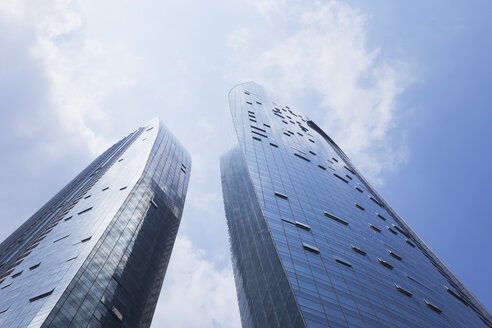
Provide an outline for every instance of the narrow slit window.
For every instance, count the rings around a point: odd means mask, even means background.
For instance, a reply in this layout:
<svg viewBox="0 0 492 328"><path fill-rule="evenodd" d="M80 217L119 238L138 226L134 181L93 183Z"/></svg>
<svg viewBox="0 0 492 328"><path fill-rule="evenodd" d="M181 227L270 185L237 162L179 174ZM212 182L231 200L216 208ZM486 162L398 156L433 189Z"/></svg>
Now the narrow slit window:
<svg viewBox="0 0 492 328"><path fill-rule="evenodd" d="M260 133L256 131L250 131L253 133L260 136L267 138L268 136L264 134Z"/></svg>
<svg viewBox="0 0 492 328"><path fill-rule="evenodd" d="M288 199L288 196L279 192L274 191L276 192L274 192L275 196L276 196L283 199Z"/></svg>
<svg viewBox="0 0 492 328"><path fill-rule="evenodd" d="M8 306L8 307L2 310L0 310L0 314L4 313L9 310L10 306Z"/></svg>
<svg viewBox="0 0 492 328"><path fill-rule="evenodd" d="M120 162L124 160L124 158L122 158L117 161Z"/></svg>
<svg viewBox="0 0 492 328"><path fill-rule="evenodd" d="M345 165L343 167L354 175L355 175L354 171L353 171Z"/></svg>
<svg viewBox="0 0 492 328"><path fill-rule="evenodd" d="M385 267L391 270L394 268L391 264L386 261L382 260L383 259L378 258L378 262Z"/></svg>
<svg viewBox="0 0 492 328"><path fill-rule="evenodd" d="M155 127L151 127L146 130L147 131L149 131L153 129Z"/></svg>
<svg viewBox="0 0 492 328"><path fill-rule="evenodd" d="M393 227L408 238L410 238L409 234L407 233L402 229L398 226L394 224L392 224Z"/></svg>
<svg viewBox="0 0 492 328"><path fill-rule="evenodd" d="M41 263L41 262L38 263L30 267L29 266L29 270L33 270L39 267Z"/></svg>
<svg viewBox="0 0 492 328"><path fill-rule="evenodd" d="M384 221L388 220L387 219L379 213L375 213L377 214L375 215Z"/></svg>
<svg viewBox="0 0 492 328"><path fill-rule="evenodd" d="M255 129L266 133L266 130L263 129L252 125L250 125L250 127Z"/></svg>
<svg viewBox="0 0 492 328"><path fill-rule="evenodd" d="M252 102L248 101L246 101L247 104L252 105Z"/></svg>
<svg viewBox="0 0 492 328"><path fill-rule="evenodd" d="M335 162L339 162L337 161L339 160L333 157L332 158Z"/></svg>
<svg viewBox="0 0 492 328"><path fill-rule="evenodd" d="M323 211L323 214L327 217L342 224L346 225L350 224L348 222L336 216L325 211Z"/></svg>
<svg viewBox="0 0 492 328"><path fill-rule="evenodd" d="M323 170L327 170L326 169L324 166L320 165L317 166Z"/></svg>
<svg viewBox="0 0 492 328"><path fill-rule="evenodd" d="M349 183L346 179L342 177L335 173L333 173L334 176L346 183Z"/></svg>
<svg viewBox="0 0 492 328"><path fill-rule="evenodd" d="M257 123L257 121L255 120L250 118L249 120L252 122Z"/></svg>
<svg viewBox="0 0 492 328"><path fill-rule="evenodd" d="M393 229L388 226L385 227L389 230L387 231L390 231L392 234L397 235L397 232L393 230Z"/></svg>
<svg viewBox="0 0 492 328"><path fill-rule="evenodd" d="M310 142L315 143L315 141L311 139L308 139Z"/></svg>
<svg viewBox="0 0 492 328"><path fill-rule="evenodd" d="M294 153L294 155L308 162L309 162L311 161L307 158L297 153Z"/></svg>
<svg viewBox="0 0 492 328"><path fill-rule="evenodd" d="M10 283L0 288L3 289L4 289L10 286L10 284L11 286L13 282L10 282Z"/></svg>
<svg viewBox="0 0 492 328"><path fill-rule="evenodd" d="M410 240L406 239L405 238L405 242L409 245L414 248L416 247L415 244L413 244Z"/></svg>
<svg viewBox="0 0 492 328"><path fill-rule="evenodd" d="M278 148L278 145L274 144L275 143L270 143L270 145L276 148Z"/></svg>
<svg viewBox="0 0 492 328"><path fill-rule="evenodd" d="M65 217L64 221L68 221L68 220L72 219L73 216L70 216L66 218Z"/></svg>
<svg viewBox="0 0 492 328"><path fill-rule="evenodd" d="M67 260L67 262L71 261L77 258L79 256L74 256L76 257L73 257Z"/></svg>
<svg viewBox="0 0 492 328"><path fill-rule="evenodd" d="M353 245L351 245L351 247L355 252L365 256L367 255L367 253L358 247L357 247Z"/></svg>
<svg viewBox="0 0 492 328"><path fill-rule="evenodd" d="M123 316L119 310L115 307L113 306L111 311L113 315L118 321L122 322L123 320Z"/></svg>
<svg viewBox="0 0 492 328"><path fill-rule="evenodd" d="M262 105L262 103L258 101L256 101L257 104Z"/></svg>
<svg viewBox="0 0 492 328"><path fill-rule="evenodd" d="M53 243L55 243L66 238L70 236L70 234L68 234L64 236L53 241Z"/></svg>
<svg viewBox="0 0 492 328"><path fill-rule="evenodd" d="M86 199L87 199L91 197L91 195L88 195L83 198Z"/></svg>
<svg viewBox="0 0 492 328"><path fill-rule="evenodd" d="M286 132L283 133L283 134L290 137L290 134Z"/></svg>
<svg viewBox="0 0 492 328"><path fill-rule="evenodd" d="M402 257L390 250L388 250L388 253L393 257L400 261L402 260Z"/></svg>
<svg viewBox="0 0 492 328"><path fill-rule="evenodd" d="M297 224L289 219L285 218L281 218L281 220L287 223L294 225L295 225Z"/></svg>
<svg viewBox="0 0 492 328"><path fill-rule="evenodd" d="M250 95L250 93L246 91L244 92L246 95Z"/></svg>
<svg viewBox="0 0 492 328"><path fill-rule="evenodd" d="M15 278L19 276L23 273L23 271L19 271L21 272L16 273L11 276L11 278Z"/></svg>
<svg viewBox="0 0 492 328"><path fill-rule="evenodd" d="M365 211L365 208L360 205L356 203L353 204L358 208L363 211Z"/></svg>
<svg viewBox="0 0 492 328"><path fill-rule="evenodd" d="M253 112L248 110L248 113L254 115L256 114Z"/></svg>
<svg viewBox="0 0 492 328"><path fill-rule="evenodd" d="M345 177L346 177L350 180L352 180L354 179L350 176L346 174Z"/></svg>
<svg viewBox="0 0 492 328"><path fill-rule="evenodd" d="M88 241L93 237L91 236L86 238L82 240L81 239L81 243L84 243Z"/></svg>
<svg viewBox="0 0 492 328"><path fill-rule="evenodd" d="M271 126L268 124L264 123L263 125L266 127L270 128Z"/></svg>
<svg viewBox="0 0 492 328"><path fill-rule="evenodd" d="M262 140L261 139L254 136L252 137L254 141L255 140L261 142Z"/></svg>
<svg viewBox="0 0 492 328"><path fill-rule="evenodd" d="M384 207L383 204L376 200L374 197L370 196L369 197L370 199L379 206L383 208Z"/></svg>
<svg viewBox="0 0 492 328"><path fill-rule="evenodd" d="M319 254L320 252L318 248L314 246L310 245L306 243L302 242L302 245L304 249L316 254Z"/></svg>
<svg viewBox="0 0 492 328"><path fill-rule="evenodd" d="M361 193L363 193L363 190L358 187L355 187L355 189Z"/></svg>
<svg viewBox="0 0 492 328"><path fill-rule="evenodd" d="M409 297L412 297L412 293L395 283L394 284L395 288L401 293Z"/></svg>
<svg viewBox="0 0 492 328"><path fill-rule="evenodd" d="M452 290L446 286L444 284L444 287L448 293L455 297L455 298L461 302L466 306L468 306L468 302L459 295Z"/></svg>
<svg viewBox="0 0 492 328"><path fill-rule="evenodd" d="M92 210L93 207L90 207L86 209L79 212L78 211L78 215L85 213L91 210Z"/></svg>
<svg viewBox="0 0 492 328"><path fill-rule="evenodd" d="M316 153L312 151L309 151L309 153L310 153L315 156L316 156Z"/></svg>
<svg viewBox="0 0 492 328"><path fill-rule="evenodd" d="M309 225L296 221L295 220L295 224L296 226L308 231L312 229L311 228Z"/></svg>
<svg viewBox="0 0 492 328"><path fill-rule="evenodd" d="M108 186L104 188L103 187L102 191L105 191L109 189L109 186Z"/></svg>
<svg viewBox="0 0 492 328"><path fill-rule="evenodd" d="M435 312L439 314L443 311L442 310L433 304L428 301L424 299L424 301L427 307L428 307Z"/></svg>
<svg viewBox="0 0 492 328"><path fill-rule="evenodd" d="M348 267L352 267L352 265L347 261L335 257L335 260L336 262Z"/></svg>
<svg viewBox="0 0 492 328"><path fill-rule="evenodd" d="M374 230L378 232L382 232L380 231L382 230L377 227L371 224L368 225Z"/></svg>
<svg viewBox="0 0 492 328"><path fill-rule="evenodd" d="M52 294L54 290L53 288L51 291L47 292L31 298L28 300L31 302L33 302L46 297Z"/></svg>
<svg viewBox="0 0 492 328"><path fill-rule="evenodd" d="M125 187L120 188L120 190L123 190L127 189L127 186L123 186Z"/></svg>

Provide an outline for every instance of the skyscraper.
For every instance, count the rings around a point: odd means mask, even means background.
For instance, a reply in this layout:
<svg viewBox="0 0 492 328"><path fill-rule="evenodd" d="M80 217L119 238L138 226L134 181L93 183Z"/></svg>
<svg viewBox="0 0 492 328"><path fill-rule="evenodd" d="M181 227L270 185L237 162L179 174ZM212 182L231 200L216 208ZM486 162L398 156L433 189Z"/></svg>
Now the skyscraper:
<svg viewBox="0 0 492 328"><path fill-rule="evenodd" d="M115 144L96 159L0 245L0 327L149 327L151 322L179 225L187 189L191 167L190 156L166 128L155 119Z"/></svg>
<svg viewBox="0 0 492 328"><path fill-rule="evenodd" d="M251 82L234 87L229 94L230 108L238 144L221 158L222 185L235 280L243 327L491 327L491 315L484 307L363 177L333 140L313 122L292 108L274 103L261 86Z"/></svg>

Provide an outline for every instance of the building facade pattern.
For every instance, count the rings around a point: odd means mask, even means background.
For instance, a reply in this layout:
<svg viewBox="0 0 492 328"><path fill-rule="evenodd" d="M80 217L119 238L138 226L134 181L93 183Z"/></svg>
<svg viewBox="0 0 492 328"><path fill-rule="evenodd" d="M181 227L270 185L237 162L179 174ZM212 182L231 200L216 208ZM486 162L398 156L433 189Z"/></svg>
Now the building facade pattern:
<svg viewBox="0 0 492 328"><path fill-rule="evenodd" d="M0 327L149 327L153 315L179 224L184 204L191 166L190 156L158 119L154 119L114 145L99 157L0 245Z"/></svg>
<svg viewBox="0 0 492 328"><path fill-rule="evenodd" d="M233 267L242 323L246 327L491 327L491 316L487 309L479 302L363 177L340 149L316 124L288 106L281 106L271 101L263 88L251 82L236 86L229 94L230 107L238 145L221 158L222 187L231 248Z"/></svg>

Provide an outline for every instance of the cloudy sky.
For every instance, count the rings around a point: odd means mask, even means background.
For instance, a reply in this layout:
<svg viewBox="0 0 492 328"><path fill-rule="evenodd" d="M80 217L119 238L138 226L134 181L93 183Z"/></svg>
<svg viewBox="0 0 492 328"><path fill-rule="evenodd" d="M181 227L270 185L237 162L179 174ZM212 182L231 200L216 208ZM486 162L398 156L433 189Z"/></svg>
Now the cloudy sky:
<svg viewBox="0 0 492 328"><path fill-rule="evenodd" d="M490 41L492 3L488 1L430 1L404 2L248 0L208 1L191 0L139 1L1 0L0 5L0 184L0 240L4 239L104 149L155 116L159 116L192 154L193 168L184 214L152 327L236 327L240 324L230 260L219 178L219 155L228 148L230 119L227 109L227 91L237 83L253 80L265 86L278 101L293 106L324 127L400 214L487 307L492 308L490 241L492 202L490 163L492 159L492 91L492 45Z"/></svg>

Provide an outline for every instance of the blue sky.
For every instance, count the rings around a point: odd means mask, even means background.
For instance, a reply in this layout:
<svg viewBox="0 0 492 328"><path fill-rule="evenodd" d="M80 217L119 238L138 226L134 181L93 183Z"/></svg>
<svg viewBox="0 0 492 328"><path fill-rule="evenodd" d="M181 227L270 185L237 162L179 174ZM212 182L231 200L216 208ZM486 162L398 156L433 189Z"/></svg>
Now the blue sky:
<svg viewBox="0 0 492 328"><path fill-rule="evenodd" d="M490 40L492 3L485 1L454 2L436 1L401 2L248 0L212 1L77 1L61 0L29 1L7 0L0 3L0 106L2 113L0 136L0 216L1 220L0 240L5 238L106 147L157 114L193 155L192 174L183 219L152 326L193 327L227 327L240 326L231 267L220 185L218 156L228 148L230 118L227 109L227 91L236 84L250 79L264 85L281 102L292 105L323 126L399 213L487 307L492 308L492 265L489 242L492 179L487 169L492 158L490 128L492 121L491 106L492 46Z"/></svg>

